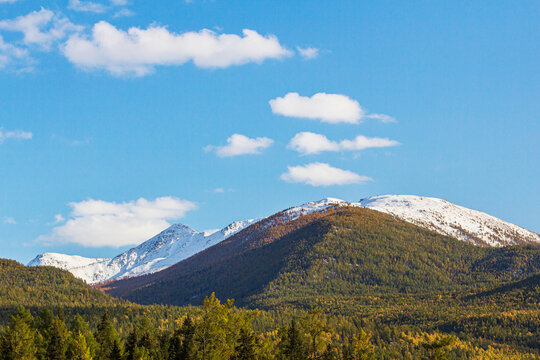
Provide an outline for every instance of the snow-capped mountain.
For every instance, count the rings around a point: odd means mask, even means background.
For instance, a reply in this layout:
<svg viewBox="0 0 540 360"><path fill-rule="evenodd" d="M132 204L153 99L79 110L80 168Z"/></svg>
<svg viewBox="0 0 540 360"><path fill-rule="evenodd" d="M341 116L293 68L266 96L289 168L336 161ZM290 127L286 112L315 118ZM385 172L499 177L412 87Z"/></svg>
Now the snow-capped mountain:
<svg viewBox="0 0 540 360"><path fill-rule="evenodd" d="M281 219L294 220L301 216L316 212L322 212L332 207L343 206L363 207L387 213L403 220L448 236L471 243L478 246L491 246L496 247L529 243L540 243L540 235L513 224L504 221L482 212L459 206L442 199L410 195L385 195L365 198L357 202L349 202L335 198L328 198L283 210Z"/></svg>
<svg viewBox="0 0 540 360"><path fill-rule="evenodd" d="M220 242L259 220L254 219L243 221L235 222L221 230L210 232L199 232L187 226L180 224L173 225L149 240L110 259L97 259L78 256L53 253L40 254L27 265L32 266L53 266L70 271L74 276L84 280L90 284L102 282L109 280L143 275L162 270L207 248Z"/></svg>
<svg viewBox="0 0 540 360"><path fill-rule="evenodd" d="M540 243L540 235L482 212L459 206L442 199L409 195L385 195L364 198L357 205L387 213L414 224L479 246L492 246L496 247L528 243Z"/></svg>
<svg viewBox="0 0 540 360"><path fill-rule="evenodd" d="M365 198L356 203L334 198L329 198L289 208L265 219L261 228L267 228L286 221L293 221L302 216L315 212L324 212L331 208L344 206L363 207L387 213L400 219L445 235L480 246L492 246L496 247L528 243L540 243L540 235L515 225L481 212L462 207L441 199L408 195L386 195ZM180 224L173 225L159 234L138 246L126 251L111 259L97 259L53 253L46 253L38 256L27 265L32 266L53 266L67 270L91 284L128 277L133 277L157 272L188 258L224 240L261 219L234 222L222 230L211 232L199 232L187 226Z"/></svg>

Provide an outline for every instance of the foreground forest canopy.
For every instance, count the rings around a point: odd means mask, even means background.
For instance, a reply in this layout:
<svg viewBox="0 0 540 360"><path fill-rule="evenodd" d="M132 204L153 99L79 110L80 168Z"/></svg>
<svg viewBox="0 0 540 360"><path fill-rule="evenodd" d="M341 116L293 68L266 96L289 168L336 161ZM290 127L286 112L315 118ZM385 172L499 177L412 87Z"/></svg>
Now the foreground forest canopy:
<svg viewBox="0 0 540 360"><path fill-rule="evenodd" d="M223 304L212 294L199 308L176 319L172 328L168 330L163 323L156 327L146 315L133 325L125 337L120 334L116 320L111 318L108 312L103 313L97 324L89 324L78 314L68 321L61 308L55 313L44 307L34 319L31 312L20 306L10 318L8 325L0 332L0 360L89 360L93 359L112 360L151 360L226 359L236 360L279 359L301 360L308 359L450 359L536 359L535 355L517 351L508 347L496 348L489 346L484 349L456 337L439 333L421 333L391 329L392 342L374 342L373 334L331 317L325 316L319 308L298 314L286 324L264 331L256 330L254 324L262 320L268 322L268 316L257 311L246 311L235 308L231 299ZM277 317L269 322L275 327Z"/></svg>

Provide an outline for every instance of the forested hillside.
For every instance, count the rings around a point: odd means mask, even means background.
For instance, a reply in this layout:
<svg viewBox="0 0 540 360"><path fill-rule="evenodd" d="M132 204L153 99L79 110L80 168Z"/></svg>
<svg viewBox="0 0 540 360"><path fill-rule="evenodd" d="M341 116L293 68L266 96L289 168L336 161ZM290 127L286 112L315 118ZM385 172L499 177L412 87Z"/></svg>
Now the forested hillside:
<svg viewBox="0 0 540 360"><path fill-rule="evenodd" d="M66 271L51 267L43 267L37 268L27 267L15 261L6 259L0 259L0 307L21 305L28 306L82 306L95 305L107 306L124 303L122 300L115 299L101 291L92 288Z"/></svg>
<svg viewBox="0 0 540 360"><path fill-rule="evenodd" d="M540 247L533 245L502 248L480 248L433 232L370 209L341 207L303 216L294 221L274 225L281 219L278 215L245 230L221 243L174 266L156 274L114 282L103 286L111 294L144 304L158 303L179 305L196 304L214 291L220 298L235 298L238 304L267 309L289 305L307 308L315 306L329 307L340 313L355 311L354 305L369 302L375 297L392 298L406 297L459 296L489 289L509 282L523 279L538 272L540 267Z"/></svg>
<svg viewBox="0 0 540 360"><path fill-rule="evenodd" d="M140 305L116 299L89 287L65 271L46 267L38 268L25 267L13 261L3 260L0 272L2 302L0 306L0 359L123 359L331 359L391 359L436 358L444 355L449 359L536 359L540 352L538 344L539 333L538 274L506 282L502 285L461 296L455 293L442 291L438 294L389 292L376 295L329 297L323 302L314 297L310 301L319 303L319 307L312 308L303 302L293 302L290 297L268 311L249 310L234 307L232 300L222 304L212 295L196 306L181 307L157 305ZM514 248L509 256L505 251L501 270L492 254L475 263L480 268L498 272L497 278L510 279L509 267L518 267L524 272L534 268L534 248Z"/></svg>

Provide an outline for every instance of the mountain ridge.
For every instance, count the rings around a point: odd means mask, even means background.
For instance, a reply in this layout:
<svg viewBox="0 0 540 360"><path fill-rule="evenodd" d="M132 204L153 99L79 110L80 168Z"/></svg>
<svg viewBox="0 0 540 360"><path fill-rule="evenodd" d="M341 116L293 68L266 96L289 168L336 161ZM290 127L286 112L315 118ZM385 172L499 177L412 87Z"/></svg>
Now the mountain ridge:
<svg viewBox="0 0 540 360"><path fill-rule="evenodd" d="M86 258L76 255L69 255L53 253L41 254L28 263L28 266L53 266L69 271L79 278L91 284L107 281L119 278L137 276L162 270L223 240L258 220L251 219L232 223L223 229L213 232L199 232L186 225L180 224L175 224L164 230L152 238L133 248L129 249L114 257L101 259Z"/></svg>
<svg viewBox="0 0 540 360"><path fill-rule="evenodd" d="M499 247L530 243L540 243L540 235L482 212L462 207L441 199L411 195L384 195L365 198L356 203L334 198L328 198L291 207L266 218L265 227L271 227L283 221L295 221L300 217L338 207L352 207L367 208L385 213L418 226L479 246ZM111 259L96 259L64 254L48 253L39 255L27 265L33 266L47 265L58 267L72 272L75 276L93 284L128 277L145 275L163 270L202 251L223 241L242 230L259 222L261 218L235 222L217 232L199 232L186 225L174 224L159 234L137 246L122 253Z"/></svg>
<svg viewBox="0 0 540 360"><path fill-rule="evenodd" d="M233 298L239 305L265 309L296 304L306 308L330 303L340 307L378 297L391 297L397 294L421 297L428 294L466 293L520 279L524 275L537 273L540 262L540 248L537 244L500 247L480 247L401 220L391 215L359 206L329 206L324 210L301 216L292 221L286 220L290 213L280 212L245 229L224 241L174 265L160 272L111 282L100 287L108 293L140 304L156 304L185 305L197 303L213 292L220 298Z"/></svg>

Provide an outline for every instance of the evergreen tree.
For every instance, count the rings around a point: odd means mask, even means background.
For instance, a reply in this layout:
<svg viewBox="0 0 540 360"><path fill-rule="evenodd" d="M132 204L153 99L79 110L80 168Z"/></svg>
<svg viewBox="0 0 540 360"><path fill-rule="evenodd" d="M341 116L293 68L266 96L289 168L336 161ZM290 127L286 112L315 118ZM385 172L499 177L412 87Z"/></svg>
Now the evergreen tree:
<svg viewBox="0 0 540 360"><path fill-rule="evenodd" d="M113 360L113 350L115 349L115 345L118 349L122 349L121 340L114 326L111 321L109 316L107 312L105 312L102 317L101 321L98 326L95 338L99 345L98 360Z"/></svg>
<svg viewBox="0 0 540 360"><path fill-rule="evenodd" d="M33 360L37 359L36 354L35 335L35 331L33 327L33 319L29 311L20 305L16 314L10 317L9 325L1 335L0 338L0 360Z"/></svg>
<svg viewBox="0 0 540 360"><path fill-rule="evenodd" d="M319 356L318 348L319 346L319 338L322 333L329 330L329 328L326 321L322 315L322 309L316 308L309 311L300 321L302 327L309 336L310 338L310 351L312 359L317 359Z"/></svg>
<svg viewBox="0 0 540 360"><path fill-rule="evenodd" d="M199 358L207 360L221 360L230 357L234 350L234 345L227 341L231 337L228 337L229 327L229 319L232 308L232 301L228 301L227 304L223 304L216 298L214 292L204 300L201 309L201 317L195 328L195 334L194 338Z"/></svg>
<svg viewBox="0 0 540 360"><path fill-rule="evenodd" d="M361 329L358 337L354 336L352 341L353 347L353 359L358 360L370 360L375 359L374 350L371 340L372 334L368 334L362 329Z"/></svg>
<svg viewBox="0 0 540 360"><path fill-rule="evenodd" d="M424 358L428 360L447 360L446 348L453 344L455 340L452 336L447 336L440 339L435 340L422 343L422 347L426 350L427 354Z"/></svg>
<svg viewBox="0 0 540 360"><path fill-rule="evenodd" d="M38 332L36 335L36 342L38 349L37 353L38 359L43 360L47 360L47 349L50 342L51 335L50 333L53 326L54 318L54 313L48 308L46 308L41 310L35 322L36 327Z"/></svg>
<svg viewBox="0 0 540 360"><path fill-rule="evenodd" d="M48 335L49 336L48 341L46 345L46 349L45 358L48 360L65 360L66 356L66 352L68 341L68 332L65 324L63 320L58 316L56 316L50 325L49 329L47 329Z"/></svg>
<svg viewBox="0 0 540 360"><path fill-rule="evenodd" d="M230 358L233 360L257 360L256 347L256 336L248 329L244 328L240 330L240 334L237 345L235 347L233 356Z"/></svg>
<svg viewBox="0 0 540 360"><path fill-rule="evenodd" d="M72 323L71 330L72 334L76 334L80 333L85 339L86 344L89 349L91 357L96 359L99 349L99 345L95 339L90 329L88 324L78 313L74 318Z"/></svg>
<svg viewBox="0 0 540 360"><path fill-rule="evenodd" d="M308 352L306 348L303 336L298 328L295 320L293 319L290 326L288 328L283 334L280 343L281 355L283 359L290 360L304 360L308 358Z"/></svg>
<svg viewBox="0 0 540 360"><path fill-rule="evenodd" d="M66 353L66 360L92 360L91 352L86 342L86 338L81 332L77 331L72 333L70 337Z"/></svg>
<svg viewBox="0 0 540 360"><path fill-rule="evenodd" d="M194 351L194 343L195 327L192 320L189 314L184 320L181 328L174 332L170 343L168 360L187 360L191 359Z"/></svg>
<svg viewBox="0 0 540 360"><path fill-rule="evenodd" d="M151 358L156 358L159 352L159 344L156 333L150 323L149 319L145 317L133 330L128 337L126 344L126 360L139 360L139 358L148 356Z"/></svg>
<svg viewBox="0 0 540 360"><path fill-rule="evenodd" d="M110 356L110 360L123 360L123 354L121 346L122 346L120 340L115 340L113 344L112 351L111 349Z"/></svg>
<svg viewBox="0 0 540 360"><path fill-rule="evenodd" d="M332 345L328 344L325 349L320 358L322 360L337 360L338 358L338 356L336 350Z"/></svg>

